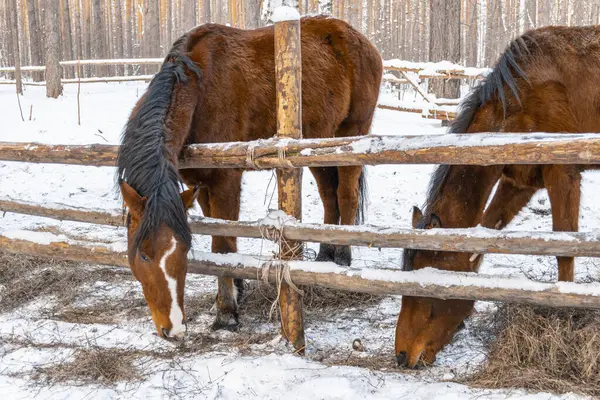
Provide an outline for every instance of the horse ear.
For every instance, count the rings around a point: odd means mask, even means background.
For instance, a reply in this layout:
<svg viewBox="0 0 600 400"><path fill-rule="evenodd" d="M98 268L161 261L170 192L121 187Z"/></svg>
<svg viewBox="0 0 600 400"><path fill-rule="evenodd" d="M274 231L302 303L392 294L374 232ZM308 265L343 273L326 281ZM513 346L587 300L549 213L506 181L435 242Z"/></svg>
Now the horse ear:
<svg viewBox="0 0 600 400"><path fill-rule="evenodd" d="M129 209L131 214L135 217L139 219L142 217L144 210L146 198L139 195L135 189L134 189L123 180L120 184L121 193L125 203Z"/></svg>
<svg viewBox="0 0 600 400"><path fill-rule="evenodd" d="M430 225L429 223L430 228L442 228L442 223L440 217L435 214L431 214L431 218Z"/></svg>
<svg viewBox="0 0 600 400"><path fill-rule="evenodd" d="M189 189L180 194L185 207L186 211L190 208L192 208L197 197L199 193L200 187L196 186L191 189Z"/></svg>
<svg viewBox="0 0 600 400"><path fill-rule="evenodd" d="M419 221L423 218L423 214L420 208L416 206L413 206L412 224L413 228L416 228Z"/></svg>

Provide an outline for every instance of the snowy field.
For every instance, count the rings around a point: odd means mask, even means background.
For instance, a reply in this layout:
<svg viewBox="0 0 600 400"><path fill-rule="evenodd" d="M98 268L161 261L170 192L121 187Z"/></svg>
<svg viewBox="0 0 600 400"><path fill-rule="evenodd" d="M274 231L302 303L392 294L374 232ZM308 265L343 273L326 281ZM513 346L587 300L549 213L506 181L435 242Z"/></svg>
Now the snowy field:
<svg viewBox="0 0 600 400"><path fill-rule="evenodd" d="M215 277L189 276L186 289L186 311L191 318L185 350L157 337L138 283L133 281L126 270L95 266L79 266L85 271L102 268L102 274L88 273L91 279L77 288L77 295L68 305L60 302L55 293L0 314L0 392L5 399L32 398L72 399L87 398L182 398L397 399L407 395L412 399L519 398L542 399L578 397L571 395L556 396L546 393L528 393L518 390L495 391L476 389L452 382L458 375L475 369L486 357L480 338L472 328L472 320L440 354L434 366L425 370L401 371L393 367L393 336L400 305L400 297L373 298L338 306L306 307L307 356L297 358L278 336L278 322L268 321L268 304L262 312L242 311L240 332L212 332L210 305L216 290ZM57 100L45 99L45 88L28 87L21 101L25 122L21 119L13 86L0 86L0 140L69 144L118 143L121 130L131 108L146 86L142 83L83 84L81 96L81 126L77 125L76 85L66 85L64 95ZM122 205L114 190L114 168L88 167L0 162L0 198L45 203L57 203L84 208L117 209ZM432 166L409 165L368 167L369 199L368 224L410 228L411 206L422 205ZM132 381L116 383L46 382L38 373L69 362L81 349L123 350L123 354L140 353L132 364L140 376ZM6 213L0 220L0 231L24 230L58 233L74 238L90 238L107 243L125 241L124 229L77 223ZM556 260L552 257L487 255L480 272L530 277L550 281L557 280ZM271 170L244 174L241 220L257 220L277 205L277 195ZM444 134L439 121L425 120L419 115L378 109L372 130L373 134ZM545 192L539 192L511 224L510 230L551 231L550 205ZM596 172L584 173L580 225L581 232L600 227L600 203L594 202L600 177ZM374 266L401 267L402 250L353 248L354 267ZM314 179L306 170L303 185L303 221L322 223L323 212ZM600 277L600 268L593 259L579 258L576 262L577 279L582 281ZM269 255L274 246L256 239L239 239L240 253ZM194 251L210 251L210 237L194 236ZM478 303L475 320L494 310L491 303ZM117 307L112 316L97 312L105 302ZM366 351L352 351L352 341L360 337ZM7 288L0 287L0 299Z"/></svg>

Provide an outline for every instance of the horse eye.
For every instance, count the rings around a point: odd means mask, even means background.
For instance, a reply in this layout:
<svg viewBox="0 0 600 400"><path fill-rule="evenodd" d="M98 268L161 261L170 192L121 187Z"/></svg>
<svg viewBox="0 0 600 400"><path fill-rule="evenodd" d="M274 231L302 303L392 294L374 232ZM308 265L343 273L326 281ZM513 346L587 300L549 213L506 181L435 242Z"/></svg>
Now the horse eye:
<svg viewBox="0 0 600 400"><path fill-rule="evenodd" d="M142 252L139 252L139 255L142 261L145 262L149 262L150 260L146 254Z"/></svg>

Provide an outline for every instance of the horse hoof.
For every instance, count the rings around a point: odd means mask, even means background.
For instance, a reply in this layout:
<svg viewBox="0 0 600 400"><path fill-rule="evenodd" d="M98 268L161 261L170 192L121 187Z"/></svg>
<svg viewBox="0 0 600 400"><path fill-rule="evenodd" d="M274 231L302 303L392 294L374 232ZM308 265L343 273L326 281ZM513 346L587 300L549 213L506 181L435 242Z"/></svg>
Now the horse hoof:
<svg viewBox="0 0 600 400"><path fill-rule="evenodd" d="M335 259L335 253L336 249L334 245L328 244L321 244L320 247L319 252L316 258L316 261L327 262L333 262Z"/></svg>
<svg viewBox="0 0 600 400"><path fill-rule="evenodd" d="M352 260L352 256L351 249L349 246L337 246L335 250L334 261L337 264L343 266L350 266Z"/></svg>
<svg viewBox="0 0 600 400"><path fill-rule="evenodd" d="M212 330L216 331L219 330L226 330L234 332L239 330L239 321L237 316L228 312L227 314L219 314L216 318L212 325Z"/></svg>

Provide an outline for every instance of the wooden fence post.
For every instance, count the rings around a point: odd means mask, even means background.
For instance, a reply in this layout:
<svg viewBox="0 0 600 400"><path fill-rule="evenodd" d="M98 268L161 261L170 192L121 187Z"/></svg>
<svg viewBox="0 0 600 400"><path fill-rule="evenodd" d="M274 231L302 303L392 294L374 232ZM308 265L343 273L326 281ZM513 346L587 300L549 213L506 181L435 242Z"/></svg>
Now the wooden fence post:
<svg viewBox="0 0 600 400"><path fill-rule="evenodd" d="M281 138L289 138L298 139L302 137L301 84L302 77L301 64L300 27L299 14L295 9L288 7L282 7L275 11L273 18L275 22L275 60L277 103L277 136ZM298 353L303 354L305 347L302 304L302 295L296 291L285 282L282 281L279 300L283 336L291 342ZM277 169L279 206L280 210L300 221L302 216L301 187L302 181L302 168L290 169ZM291 242L283 241L280 250L283 259L296 259L302 256L303 242Z"/></svg>

